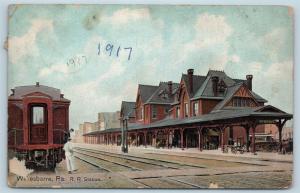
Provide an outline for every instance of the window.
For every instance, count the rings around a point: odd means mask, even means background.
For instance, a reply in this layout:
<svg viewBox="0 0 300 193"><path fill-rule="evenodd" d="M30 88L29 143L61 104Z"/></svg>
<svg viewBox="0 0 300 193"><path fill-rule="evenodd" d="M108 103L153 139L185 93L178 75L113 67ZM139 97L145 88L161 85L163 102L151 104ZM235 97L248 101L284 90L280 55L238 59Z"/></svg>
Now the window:
<svg viewBox="0 0 300 193"><path fill-rule="evenodd" d="M233 98L233 106L237 106L237 98Z"/></svg>
<svg viewBox="0 0 300 193"><path fill-rule="evenodd" d="M198 104L199 106L198 102L194 102L196 103L193 103L193 116L199 115L198 114L199 111L199 107Z"/></svg>
<svg viewBox="0 0 300 193"><path fill-rule="evenodd" d="M250 107L251 106L250 99L246 99L246 106Z"/></svg>
<svg viewBox="0 0 300 193"><path fill-rule="evenodd" d="M184 111L185 117L188 117L188 111L189 113L188 108L188 103L184 103L184 107L185 113Z"/></svg>
<svg viewBox="0 0 300 193"><path fill-rule="evenodd" d="M144 109L145 108L141 107L141 116L140 116L143 121L144 118Z"/></svg>
<svg viewBox="0 0 300 193"><path fill-rule="evenodd" d="M230 127L229 130L229 134L228 145L234 145L233 136L233 127Z"/></svg>
<svg viewBox="0 0 300 193"><path fill-rule="evenodd" d="M157 107L156 106L152 106L152 118L155 119L157 118Z"/></svg>
<svg viewBox="0 0 300 193"><path fill-rule="evenodd" d="M44 122L44 108L42 107L33 107L33 115L32 120L33 118L32 123L35 124L43 124Z"/></svg>
<svg viewBox="0 0 300 193"><path fill-rule="evenodd" d="M178 107L176 107L176 118L179 118L180 112L180 108Z"/></svg>
<svg viewBox="0 0 300 193"><path fill-rule="evenodd" d="M237 106L240 107L241 107L241 98L237 98Z"/></svg>
<svg viewBox="0 0 300 193"><path fill-rule="evenodd" d="M238 107L249 107L251 103L250 100L252 99L248 98L236 97L234 98L233 99L233 106Z"/></svg>
<svg viewBox="0 0 300 193"><path fill-rule="evenodd" d="M166 116L169 112L170 108L169 107L165 107L164 111L165 109L165 111Z"/></svg>
<svg viewBox="0 0 300 193"><path fill-rule="evenodd" d="M149 110L149 106L145 106L145 111L146 113L144 115L145 120L149 119L148 118L148 113L147 113Z"/></svg>

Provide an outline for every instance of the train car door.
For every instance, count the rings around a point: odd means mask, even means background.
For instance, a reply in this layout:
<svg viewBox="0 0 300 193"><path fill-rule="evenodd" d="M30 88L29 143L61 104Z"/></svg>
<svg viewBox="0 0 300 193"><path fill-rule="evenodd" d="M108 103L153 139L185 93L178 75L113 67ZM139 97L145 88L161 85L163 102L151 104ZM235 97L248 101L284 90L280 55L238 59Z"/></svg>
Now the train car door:
<svg viewBox="0 0 300 193"><path fill-rule="evenodd" d="M34 104L30 105L30 130L29 128L30 134L29 132L30 140L30 144L46 144L48 141L47 133L48 135L47 128L47 106L44 104Z"/></svg>

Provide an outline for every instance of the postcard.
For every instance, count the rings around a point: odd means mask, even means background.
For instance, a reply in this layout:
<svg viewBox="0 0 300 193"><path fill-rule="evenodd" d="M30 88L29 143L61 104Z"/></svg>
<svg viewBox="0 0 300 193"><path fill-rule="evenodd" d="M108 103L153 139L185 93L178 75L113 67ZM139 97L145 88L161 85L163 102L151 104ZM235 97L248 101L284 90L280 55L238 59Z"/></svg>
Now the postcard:
<svg viewBox="0 0 300 193"><path fill-rule="evenodd" d="M286 6L228 6L174 5L91 5L83 4L53 5L17 4L8 6L8 111L8 186L15 188L96 188L189 189L286 189L293 185L293 49L294 45L293 8Z"/></svg>

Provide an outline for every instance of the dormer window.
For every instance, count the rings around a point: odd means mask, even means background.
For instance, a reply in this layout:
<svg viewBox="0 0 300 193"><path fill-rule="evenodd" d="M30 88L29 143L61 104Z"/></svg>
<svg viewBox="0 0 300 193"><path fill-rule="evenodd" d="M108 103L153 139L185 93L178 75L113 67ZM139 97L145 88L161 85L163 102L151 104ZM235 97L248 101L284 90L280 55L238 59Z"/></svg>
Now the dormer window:
<svg viewBox="0 0 300 193"><path fill-rule="evenodd" d="M218 90L220 93L224 93L227 87L224 81L222 79L218 84Z"/></svg>
<svg viewBox="0 0 300 193"><path fill-rule="evenodd" d="M159 92L159 96L164 99L167 99L168 98L168 94L166 90L162 90Z"/></svg>

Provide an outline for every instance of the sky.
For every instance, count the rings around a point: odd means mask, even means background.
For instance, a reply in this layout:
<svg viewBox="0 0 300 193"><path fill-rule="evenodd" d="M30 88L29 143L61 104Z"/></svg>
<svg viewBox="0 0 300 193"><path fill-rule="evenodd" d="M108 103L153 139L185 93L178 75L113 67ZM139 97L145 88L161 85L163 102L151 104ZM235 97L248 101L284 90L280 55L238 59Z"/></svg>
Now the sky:
<svg viewBox="0 0 300 193"><path fill-rule="evenodd" d="M38 82L43 85L59 88L66 98L71 99L70 112L70 127L77 129L79 124L85 121L96 122L98 112L111 112L120 110L121 101L135 101L136 97L138 84L158 85L160 81L167 81L180 82L181 75L191 68L195 69L194 74L201 75L206 75L209 69L216 70L224 70L229 77L244 79L247 74L253 74L253 90L270 102L267 103L293 114L293 41L294 36L293 21L293 11L290 7L278 6L164 6L155 5L149 6L141 5L137 6L115 5L20 5L9 7L8 68L8 95L13 87L25 85L33 85Z"/></svg>

